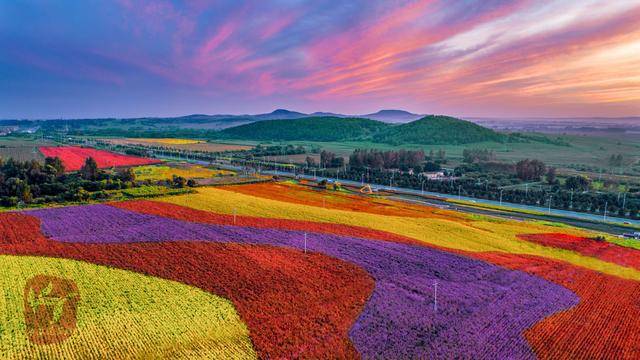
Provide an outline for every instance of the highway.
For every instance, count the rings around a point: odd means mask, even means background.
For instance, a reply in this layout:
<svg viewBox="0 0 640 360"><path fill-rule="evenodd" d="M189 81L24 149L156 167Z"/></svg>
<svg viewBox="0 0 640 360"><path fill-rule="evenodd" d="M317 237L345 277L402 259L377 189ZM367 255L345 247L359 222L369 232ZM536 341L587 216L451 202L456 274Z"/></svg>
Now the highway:
<svg viewBox="0 0 640 360"><path fill-rule="evenodd" d="M510 203L462 196L424 191L413 189L375 184L370 184L373 190L388 190L393 191L399 194L418 195L431 196L446 200L458 200L465 201L481 205L482 204L492 206L501 206L506 208L534 212L546 215L587 221L640 227L640 221L636 220L607 216L593 214L536 206ZM318 176L298 174L276 170L263 170L259 173L266 175L274 175L294 178L294 177L321 182L324 178L328 181L336 181L334 177L329 178ZM228 170L242 171L244 167L215 162L212 164ZM361 182L337 178L339 182L346 185L357 186L362 186ZM204 165L209 165L209 162L194 160L187 161ZM187 160L183 158L172 158L163 156L163 158L174 160Z"/></svg>
<svg viewBox="0 0 640 360"><path fill-rule="evenodd" d="M640 227L640 220L635 220L608 216L606 217L599 215L552 208L502 202L454 195L424 191L413 189L375 184L370 184L373 190L389 190L401 194L432 196L447 200L458 200L470 202L477 204L483 204L493 206L500 206L513 209L536 212L542 214L560 217L572 218L589 221L602 222L620 225L630 225ZM324 179L328 181L334 181L337 179L310 175L295 174L288 172L270 170L268 171L261 171L262 174L301 178L309 180L320 181ZM338 181L343 184L355 186L361 186L362 182L340 179L338 177ZM242 168L233 166L236 171Z"/></svg>

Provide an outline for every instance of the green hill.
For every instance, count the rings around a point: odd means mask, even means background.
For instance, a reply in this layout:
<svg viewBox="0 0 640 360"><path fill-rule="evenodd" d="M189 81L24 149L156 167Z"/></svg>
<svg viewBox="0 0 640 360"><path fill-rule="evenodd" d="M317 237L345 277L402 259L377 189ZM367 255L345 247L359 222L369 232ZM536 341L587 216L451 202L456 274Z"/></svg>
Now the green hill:
<svg viewBox="0 0 640 360"><path fill-rule="evenodd" d="M501 142L506 140L507 136L473 123L448 116L430 115L418 120L405 124L392 126L380 133L373 136L373 141L395 145L406 144L447 144L452 145L492 141Z"/></svg>
<svg viewBox="0 0 640 360"><path fill-rule="evenodd" d="M318 141L341 141L364 140L369 139L374 135L390 127L390 125L377 121L360 118L315 117L287 120L269 120L256 122L225 129L219 132L222 138L245 139L269 141L286 141L295 140Z"/></svg>
<svg viewBox="0 0 640 360"><path fill-rule="evenodd" d="M438 145L442 144L455 145L491 141L502 142L507 140L508 136L470 122L447 116L427 116L421 119L405 124L395 125L373 120L361 118L344 118L325 116L327 117L313 117L285 120L268 120L255 122L225 129L216 134L221 138L266 141L285 141L300 140L325 142L338 141L369 141L394 145L412 144Z"/></svg>

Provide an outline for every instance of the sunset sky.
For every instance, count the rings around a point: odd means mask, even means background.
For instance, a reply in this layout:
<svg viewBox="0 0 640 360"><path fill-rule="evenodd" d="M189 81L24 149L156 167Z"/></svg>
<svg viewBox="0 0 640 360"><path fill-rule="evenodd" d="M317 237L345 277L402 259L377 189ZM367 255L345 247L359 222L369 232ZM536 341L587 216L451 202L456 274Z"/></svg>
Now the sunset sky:
<svg viewBox="0 0 640 360"><path fill-rule="evenodd" d="M640 0L529 0L391 1L356 0L342 1L247 1L89 0L29 1L0 1L0 118L43 118L165 116L198 113L260 113L282 108L306 112L325 111L359 114L386 108L460 116L525 117L640 116Z"/></svg>

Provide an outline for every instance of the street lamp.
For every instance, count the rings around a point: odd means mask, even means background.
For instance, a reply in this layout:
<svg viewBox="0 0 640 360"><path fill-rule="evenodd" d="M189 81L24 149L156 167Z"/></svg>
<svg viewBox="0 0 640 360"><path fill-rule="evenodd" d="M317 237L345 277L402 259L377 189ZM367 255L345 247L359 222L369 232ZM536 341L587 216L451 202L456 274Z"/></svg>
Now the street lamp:
<svg viewBox="0 0 640 360"><path fill-rule="evenodd" d="M570 199L570 209L573 209L573 189L571 190Z"/></svg>

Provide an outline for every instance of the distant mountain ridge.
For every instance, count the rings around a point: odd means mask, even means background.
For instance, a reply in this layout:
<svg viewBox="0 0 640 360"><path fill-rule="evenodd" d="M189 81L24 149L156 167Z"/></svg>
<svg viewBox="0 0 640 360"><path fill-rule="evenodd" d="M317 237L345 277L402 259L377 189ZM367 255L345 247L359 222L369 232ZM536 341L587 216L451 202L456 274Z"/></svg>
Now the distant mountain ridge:
<svg viewBox="0 0 640 360"><path fill-rule="evenodd" d="M392 120L411 119L419 115L400 110L384 110L361 117L350 117L345 115L326 113L313 113L317 116L282 109L278 109L270 113L253 115L211 115L195 114L174 118L95 119L17 121L18 127L32 131L39 129L46 132L63 132L70 135L111 136L128 137L191 137L207 139L233 139L267 141L290 141L294 140L327 142L334 141L366 141L396 145L405 144L462 144L486 141L503 141L509 136L473 123L452 117L430 115L408 122L392 123ZM16 121L5 121L15 127ZM367 118L372 117L388 121Z"/></svg>
<svg viewBox="0 0 640 360"><path fill-rule="evenodd" d="M423 115L411 113L403 110L381 110L375 113L360 116L369 119L387 122L394 123L409 122L417 120L425 116Z"/></svg>
<svg viewBox="0 0 640 360"><path fill-rule="evenodd" d="M381 110L375 113L362 115L352 115L327 112L315 112L310 114L284 109L277 109L269 113L257 114L192 114L183 116L169 117L150 117L128 118L89 118L67 119L52 119L20 120L14 119L0 120L0 126L12 122L34 123L51 122L70 122L81 121L94 123L102 121L115 121L121 123L129 123L154 121L159 123L196 124L210 123L219 125L223 127L227 123L246 123L265 120L286 120L310 117L321 117L326 116L344 118L365 118L392 123L396 123L412 121L422 117L423 115L414 114L403 110ZM216 126L210 126L210 128L216 128Z"/></svg>

